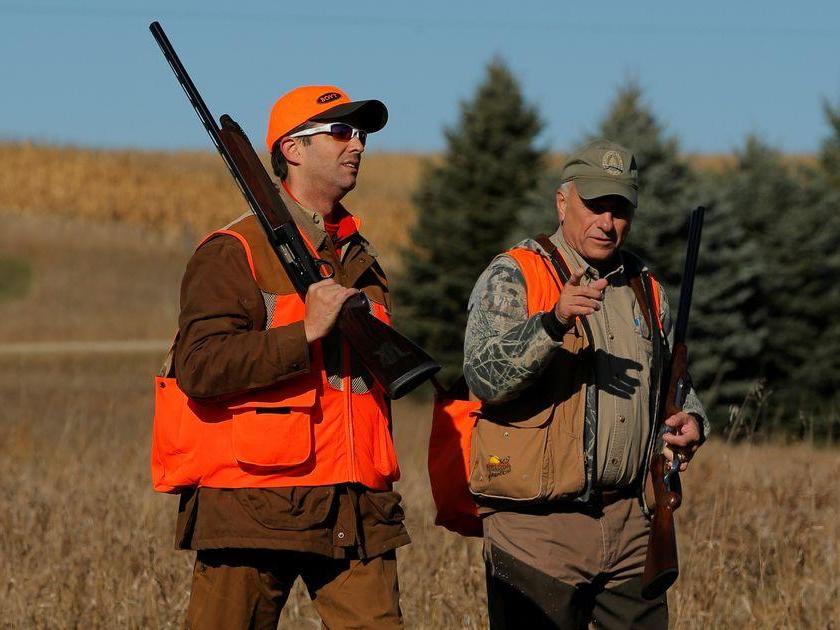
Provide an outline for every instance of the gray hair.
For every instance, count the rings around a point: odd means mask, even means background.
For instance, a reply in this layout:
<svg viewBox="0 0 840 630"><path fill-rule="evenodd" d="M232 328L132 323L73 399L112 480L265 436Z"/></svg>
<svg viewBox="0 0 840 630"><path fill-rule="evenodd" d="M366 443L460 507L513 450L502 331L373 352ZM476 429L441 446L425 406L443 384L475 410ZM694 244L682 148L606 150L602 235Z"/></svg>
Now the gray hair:
<svg viewBox="0 0 840 630"><path fill-rule="evenodd" d="M569 180L563 183L557 188L565 195L563 196L568 196L573 185L573 180Z"/></svg>

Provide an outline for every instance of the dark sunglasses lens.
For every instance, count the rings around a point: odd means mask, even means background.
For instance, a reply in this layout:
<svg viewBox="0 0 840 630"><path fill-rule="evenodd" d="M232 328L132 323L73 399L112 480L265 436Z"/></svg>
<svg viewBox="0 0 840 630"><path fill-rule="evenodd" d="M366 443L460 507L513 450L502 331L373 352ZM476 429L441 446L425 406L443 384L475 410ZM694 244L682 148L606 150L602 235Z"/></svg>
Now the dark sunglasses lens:
<svg viewBox="0 0 840 630"><path fill-rule="evenodd" d="M348 142L352 138L353 128L349 125L342 123L336 123L331 126L330 134L336 139L341 141Z"/></svg>
<svg viewBox="0 0 840 630"><path fill-rule="evenodd" d="M330 135L337 140L344 142L348 142L352 139L354 128L348 124L342 123L335 123L331 125ZM367 132L359 130L358 135L360 142L364 146L366 142Z"/></svg>

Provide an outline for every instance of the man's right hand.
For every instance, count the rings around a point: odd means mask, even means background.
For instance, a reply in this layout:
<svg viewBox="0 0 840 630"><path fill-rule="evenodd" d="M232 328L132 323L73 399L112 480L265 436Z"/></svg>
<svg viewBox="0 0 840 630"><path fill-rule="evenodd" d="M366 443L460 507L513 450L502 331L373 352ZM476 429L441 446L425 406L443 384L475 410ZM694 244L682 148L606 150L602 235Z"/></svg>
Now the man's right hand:
<svg viewBox="0 0 840 630"><path fill-rule="evenodd" d="M601 303L603 299L604 291L608 284L607 280L602 278L586 286L581 286L580 282L585 273L583 267L573 271L568 282L564 285L559 299L554 308L554 313L561 325L569 328L574 322L575 318L590 315L601 308Z"/></svg>
<svg viewBox="0 0 840 630"><path fill-rule="evenodd" d="M320 281L309 286L305 299L306 314L304 320L304 325L307 342L310 343L326 336L334 325L343 303L352 296L358 293L357 289L343 287L331 278Z"/></svg>

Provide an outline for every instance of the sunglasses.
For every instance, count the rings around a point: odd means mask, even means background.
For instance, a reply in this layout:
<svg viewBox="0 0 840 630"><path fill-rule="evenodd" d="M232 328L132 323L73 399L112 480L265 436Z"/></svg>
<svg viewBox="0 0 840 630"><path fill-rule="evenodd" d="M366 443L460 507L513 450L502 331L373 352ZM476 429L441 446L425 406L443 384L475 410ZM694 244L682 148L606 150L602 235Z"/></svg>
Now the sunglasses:
<svg viewBox="0 0 840 630"><path fill-rule="evenodd" d="M344 142L348 142L353 138L358 138L362 145L366 144L367 132L356 128L346 123L335 122L325 124L310 128L305 129L289 135L290 138L295 138L314 135L324 133L331 135L334 139Z"/></svg>

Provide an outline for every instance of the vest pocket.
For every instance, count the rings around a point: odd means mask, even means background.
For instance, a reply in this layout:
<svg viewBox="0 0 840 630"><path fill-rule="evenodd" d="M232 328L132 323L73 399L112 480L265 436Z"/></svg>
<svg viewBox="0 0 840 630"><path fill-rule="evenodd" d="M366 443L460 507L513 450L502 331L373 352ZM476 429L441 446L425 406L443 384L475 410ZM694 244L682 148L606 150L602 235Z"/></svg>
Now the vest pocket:
<svg viewBox="0 0 840 630"><path fill-rule="evenodd" d="M181 429L183 410L185 402L184 396L178 388L174 378L155 377L155 401L153 427L153 437L156 448L167 454L176 454L183 453L185 449L183 441L179 439Z"/></svg>
<svg viewBox="0 0 840 630"><path fill-rule="evenodd" d="M326 522L334 502L335 488L330 486L320 486L310 487L299 486L295 487L267 488L244 488L239 490L233 498L252 519L261 526L275 530L302 531L321 526Z"/></svg>
<svg viewBox="0 0 840 630"><path fill-rule="evenodd" d="M583 427L578 425L583 414L583 410L565 408L559 411L552 425L551 445L553 468L552 486L550 500L577 495L584 490L585 484L584 449L583 438Z"/></svg>
<svg viewBox="0 0 840 630"><path fill-rule="evenodd" d="M550 406L530 419L514 423L498 422L480 416L473 431L471 447L470 490L477 497L518 501L536 501L548 497L553 466L551 450L549 446L549 427L554 415L554 407Z"/></svg>
<svg viewBox="0 0 840 630"><path fill-rule="evenodd" d="M313 409L315 401L315 389L310 389L293 395L280 398L276 396L264 397L229 406L232 416L231 440L234 457L242 465L271 468L285 468L301 465L312 457L314 450L314 436Z"/></svg>
<svg viewBox="0 0 840 630"><path fill-rule="evenodd" d="M188 399L178 387L175 378L156 377L151 462L151 466L154 489L159 492L176 492L179 488L192 486L198 483L200 476L195 469L194 456L198 441L198 435L195 429L192 415L187 407Z"/></svg>

